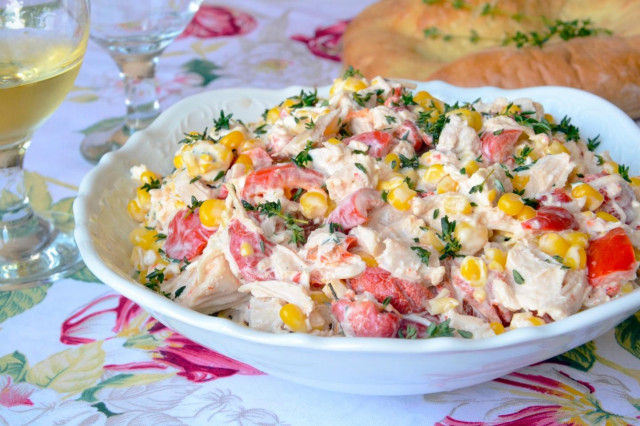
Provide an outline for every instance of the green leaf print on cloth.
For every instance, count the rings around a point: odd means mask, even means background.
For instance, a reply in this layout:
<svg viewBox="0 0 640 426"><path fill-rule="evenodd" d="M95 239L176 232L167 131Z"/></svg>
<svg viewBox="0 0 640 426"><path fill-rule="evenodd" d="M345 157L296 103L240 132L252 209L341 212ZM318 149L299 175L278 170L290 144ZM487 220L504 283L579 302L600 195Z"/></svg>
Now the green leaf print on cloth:
<svg viewBox="0 0 640 426"><path fill-rule="evenodd" d="M635 314L624 321L615 328L615 336L617 341L620 345L622 347L637 358L640 358L640 310Z"/></svg>
<svg viewBox="0 0 640 426"><path fill-rule="evenodd" d="M573 349L558 356L553 359L582 371L589 371L597 360L596 347L594 340Z"/></svg>
<svg viewBox="0 0 640 426"><path fill-rule="evenodd" d="M193 59L182 66L183 70L187 72L196 74L202 77L203 80L201 85L202 87L206 86L213 81L220 77L220 75L215 74L214 71L220 69L220 67L214 63L210 61L203 59Z"/></svg>
<svg viewBox="0 0 640 426"><path fill-rule="evenodd" d="M7 320L7 319L20 314L38 304L44 299L51 284L34 287L21 290L0 292L0 324Z"/></svg>
<svg viewBox="0 0 640 426"><path fill-rule="evenodd" d="M44 360L28 370L25 378L27 382L45 388L51 388L62 394L73 395L81 392L85 389L98 383L103 373L103 366L106 359L101 340L60 352Z"/></svg>

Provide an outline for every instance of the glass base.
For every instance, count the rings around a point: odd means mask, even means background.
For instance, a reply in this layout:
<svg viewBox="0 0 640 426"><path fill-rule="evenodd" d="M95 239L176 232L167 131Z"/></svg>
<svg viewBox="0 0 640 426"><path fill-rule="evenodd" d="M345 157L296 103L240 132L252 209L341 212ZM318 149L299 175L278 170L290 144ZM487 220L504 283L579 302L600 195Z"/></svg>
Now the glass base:
<svg viewBox="0 0 640 426"><path fill-rule="evenodd" d="M97 164L102 157L107 153L117 150L125 144L129 137L129 135L122 126L114 132L103 132L91 133L85 137L81 144L80 150L84 158L91 163Z"/></svg>
<svg viewBox="0 0 640 426"><path fill-rule="evenodd" d="M73 232L59 230L51 223L39 217L36 222L40 235L49 235L39 245L32 250L26 251L19 248L32 243L28 235L23 242L20 238L12 239L10 244L3 246L0 250L0 290L19 290L39 285L51 283L67 276L77 271L82 267L83 263L73 237Z"/></svg>

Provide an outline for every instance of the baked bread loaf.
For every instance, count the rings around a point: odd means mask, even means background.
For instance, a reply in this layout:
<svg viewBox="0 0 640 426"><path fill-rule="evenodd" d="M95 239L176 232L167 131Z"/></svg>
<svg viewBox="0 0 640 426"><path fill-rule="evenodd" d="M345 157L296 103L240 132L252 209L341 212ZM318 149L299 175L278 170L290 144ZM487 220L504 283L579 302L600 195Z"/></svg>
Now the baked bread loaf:
<svg viewBox="0 0 640 426"><path fill-rule="evenodd" d="M640 118L640 1L634 0L507 0L503 1L461 0L381 0L367 8L350 23L343 37L343 58L345 65L351 65L370 78L377 75L418 80L443 80L455 85L467 87L488 85L506 88L516 88L541 85L557 85L574 87L589 91L613 102L633 118Z"/></svg>

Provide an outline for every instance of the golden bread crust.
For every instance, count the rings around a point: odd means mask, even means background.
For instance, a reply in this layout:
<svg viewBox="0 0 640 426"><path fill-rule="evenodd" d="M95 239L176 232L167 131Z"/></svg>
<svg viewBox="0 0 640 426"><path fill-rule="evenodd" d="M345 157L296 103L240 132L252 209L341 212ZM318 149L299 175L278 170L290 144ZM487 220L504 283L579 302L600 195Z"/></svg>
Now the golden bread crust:
<svg viewBox="0 0 640 426"><path fill-rule="evenodd" d="M575 87L592 92L614 103L634 118L640 118L640 7L640 1L609 0L604 8L602 1L584 0L512 0L494 2L497 6L491 15L481 14L486 1L466 0L464 8L458 9L448 0L427 4L420 0L382 0L367 8L350 23L343 37L343 58L345 65L352 65L369 78L379 75L392 78L405 78L419 80L442 80L456 85L468 87L489 85L507 88L515 88L542 85L557 85ZM565 41L557 37L542 46L501 46L504 38L519 31L526 34L545 30L543 17L551 21L560 20L564 21L591 19L593 27L613 30L613 34L573 38ZM433 38L425 36L424 29L435 28L439 35ZM444 35L452 36L446 41Z"/></svg>

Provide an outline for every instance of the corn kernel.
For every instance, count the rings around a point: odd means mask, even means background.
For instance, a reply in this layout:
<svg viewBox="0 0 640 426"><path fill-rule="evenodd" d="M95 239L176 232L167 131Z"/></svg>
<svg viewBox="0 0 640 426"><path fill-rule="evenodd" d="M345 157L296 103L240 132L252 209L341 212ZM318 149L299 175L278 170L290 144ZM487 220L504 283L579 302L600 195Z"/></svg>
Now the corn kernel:
<svg viewBox="0 0 640 426"><path fill-rule="evenodd" d="M516 219L520 221L523 221L536 217L537 213L535 209L534 209L530 206L525 205L521 211L516 215Z"/></svg>
<svg viewBox="0 0 640 426"><path fill-rule="evenodd" d="M440 252L444 249L444 245L434 230L430 229L426 229L420 238L420 242L433 248Z"/></svg>
<svg viewBox="0 0 640 426"><path fill-rule="evenodd" d="M477 302L482 303L486 300L487 296L487 291L483 288L474 288L473 293L473 297Z"/></svg>
<svg viewBox="0 0 640 426"><path fill-rule="evenodd" d="M378 183L377 189L381 191L388 191L402 184L405 180L404 176L398 173L394 173L389 179L383 180Z"/></svg>
<svg viewBox="0 0 640 426"><path fill-rule="evenodd" d="M244 134L238 130L234 130L224 136L220 139L219 143L226 146L231 149L237 149L244 140L245 138Z"/></svg>
<svg viewBox="0 0 640 426"><path fill-rule="evenodd" d="M453 114L457 115L466 122L468 126L472 128L477 132L481 131L482 125L482 117L480 113L476 111L472 111L463 107L458 109L450 110L444 115L448 116Z"/></svg>
<svg viewBox="0 0 640 426"><path fill-rule="evenodd" d="M635 189L639 189L640 187L640 177L636 176L630 178L630 186Z"/></svg>
<svg viewBox="0 0 640 426"><path fill-rule="evenodd" d="M546 113L545 115L544 113L544 119L548 121L550 124L554 124L555 122L555 121L554 117L550 114Z"/></svg>
<svg viewBox="0 0 640 426"><path fill-rule="evenodd" d="M557 256L564 257L568 250L570 245L562 236L554 232L549 232L540 236L538 243L539 248L545 253L551 256Z"/></svg>
<svg viewBox="0 0 640 426"><path fill-rule="evenodd" d="M349 90L354 92L362 90L366 88L367 88L367 84L361 79L353 77L349 77L345 80L344 85L343 84L344 89Z"/></svg>
<svg viewBox="0 0 640 426"><path fill-rule="evenodd" d="M245 153L255 148L260 147L262 146L262 142L260 140L256 139L247 139L242 142L237 149L237 152L241 154Z"/></svg>
<svg viewBox="0 0 640 426"><path fill-rule="evenodd" d="M250 243L245 241L241 243L240 248L240 254L242 257L246 257L250 256L254 254L254 250Z"/></svg>
<svg viewBox="0 0 640 426"><path fill-rule="evenodd" d="M402 177L403 175L405 179L408 179L409 183L413 186L417 184L418 178L418 174L416 170L412 169L406 169L406 168L402 170Z"/></svg>
<svg viewBox="0 0 640 426"><path fill-rule="evenodd" d="M586 198L585 202L585 206L587 210L593 211L597 209L604 201L604 197L599 191L595 189L590 185L585 183L581 183L572 188L571 194L575 198Z"/></svg>
<svg viewBox="0 0 640 426"><path fill-rule="evenodd" d="M320 291L311 291L310 294L311 299L316 303L322 304L331 302L331 300L324 292Z"/></svg>
<svg viewBox="0 0 640 426"><path fill-rule="evenodd" d="M332 137L327 140L327 142L334 145L338 145L342 144L342 140L341 142L339 139Z"/></svg>
<svg viewBox="0 0 640 426"><path fill-rule="evenodd" d="M460 254L468 254L470 255L478 252L488 243L488 231L485 226L478 224L472 224L465 222L457 222L454 232L454 236L460 243L461 247Z"/></svg>
<svg viewBox="0 0 640 426"><path fill-rule="evenodd" d="M628 282L623 283L621 287L621 294L628 294L632 292L634 288L634 287L633 283L628 281Z"/></svg>
<svg viewBox="0 0 640 426"><path fill-rule="evenodd" d="M487 270L486 265L482 259L472 256L466 256L463 261L460 267L460 275L473 287L481 287L485 284L487 276Z"/></svg>
<svg viewBox="0 0 640 426"><path fill-rule="evenodd" d="M489 325L496 335L499 335L505 332L505 328L504 328L503 324L502 324L498 322L491 322Z"/></svg>
<svg viewBox="0 0 640 426"><path fill-rule="evenodd" d="M242 154L240 154L236 159L235 164L241 164L245 166L245 170L253 167L253 163L251 159L248 155Z"/></svg>
<svg viewBox="0 0 640 426"><path fill-rule="evenodd" d="M430 307L429 312L433 315L438 315L448 311L456 308L460 304L457 300L451 297L439 297L432 299L428 302Z"/></svg>
<svg viewBox="0 0 640 426"><path fill-rule="evenodd" d="M302 213L306 218L311 219L324 217L328 210L328 197L323 191L307 191L300 198L300 204L302 211Z"/></svg>
<svg viewBox="0 0 640 426"><path fill-rule="evenodd" d="M183 155L177 154L173 159L173 164L176 169L181 169L183 166L184 168L184 162L182 156Z"/></svg>
<svg viewBox="0 0 640 426"><path fill-rule="evenodd" d="M497 190L494 188L493 188L487 192L487 199L489 203L493 203L497 195Z"/></svg>
<svg viewBox="0 0 640 426"><path fill-rule="evenodd" d="M500 249L496 248L488 247L490 248L485 248L484 252L487 260L490 262L490 270L493 263L494 263L498 266L500 270L504 270L506 263L507 257L507 253Z"/></svg>
<svg viewBox="0 0 640 426"><path fill-rule="evenodd" d="M266 115L266 119L267 123L272 124L274 124L279 118L280 114L280 110L278 107L274 107L270 109L269 109Z"/></svg>
<svg viewBox="0 0 640 426"><path fill-rule="evenodd" d="M443 112L445 108L444 103L440 100L434 97L429 93L425 91L419 91L414 95L413 100L421 106L426 109L435 109L440 112Z"/></svg>
<svg viewBox="0 0 640 426"><path fill-rule="evenodd" d="M207 227L217 227L222 225L223 219L223 214L226 209L226 204L224 200L213 199L209 199L202 203L199 209L199 217L202 224Z"/></svg>
<svg viewBox="0 0 640 426"><path fill-rule="evenodd" d="M538 317L532 316L533 317L529 318L529 322L534 326L538 326L545 325L546 323L544 320Z"/></svg>
<svg viewBox="0 0 640 426"><path fill-rule="evenodd" d="M512 184L515 190L521 191L524 190L526 186L530 179L530 177L526 175L515 174L512 180Z"/></svg>
<svg viewBox="0 0 640 426"><path fill-rule="evenodd" d="M358 254L368 267L377 267L378 263L376 259L371 255L367 253L358 253Z"/></svg>
<svg viewBox="0 0 640 426"><path fill-rule="evenodd" d="M564 264L572 269L582 269L586 267L586 253L584 248L578 245L571 245L567 251L564 257Z"/></svg>
<svg viewBox="0 0 640 426"><path fill-rule="evenodd" d="M404 182L396 187L390 190L387 196L388 203L398 210L405 211L410 208L410 201L417 195L416 191L410 189L406 182Z"/></svg>
<svg viewBox="0 0 640 426"><path fill-rule="evenodd" d="M428 183L436 184L445 176L447 175L442 164L435 164L428 167L425 171L423 176L423 180Z"/></svg>
<svg viewBox="0 0 640 426"><path fill-rule="evenodd" d="M502 211L510 216L514 216L521 212L524 206L524 202L522 201L521 197L516 194L512 193L506 193L501 196L498 202L497 207Z"/></svg>
<svg viewBox="0 0 640 426"><path fill-rule="evenodd" d="M200 162L206 163L210 163L213 162L213 157L209 154L201 154L199 158Z"/></svg>
<svg viewBox="0 0 640 426"><path fill-rule="evenodd" d="M132 230L129 235L129 239L132 244L140 247L145 250L154 250L162 246L157 237L158 233L154 230L139 227Z"/></svg>
<svg viewBox="0 0 640 426"><path fill-rule="evenodd" d="M501 114L508 115L513 115L517 114L521 112L521 110L520 106L511 103L507 105L501 110Z"/></svg>
<svg viewBox="0 0 640 426"><path fill-rule="evenodd" d="M619 219L611 214L608 213L603 211L598 211L597 213L596 211L596 216L608 222L617 222L620 220Z"/></svg>
<svg viewBox="0 0 640 426"><path fill-rule="evenodd" d="M450 192L456 192L458 188L458 183L450 176L446 174L438 183L436 187L436 192L439 194Z"/></svg>
<svg viewBox="0 0 640 426"><path fill-rule="evenodd" d="M140 178L141 181L146 184L151 184L153 179L154 180L159 180L160 176L151 171L148 170L141 173Z"/></svg>
<svg viewBox="0 0 640 426"><path fill-rule="evenodd" d="M141 187L136 189L137 199L138 205L142 208L148 207L150 203L151 198L149 193L146 189L142 189Z"/></svg>
<svg viewBox="0 0 640 426"><path fill-rule="evenodd" d="M443 203L444 209L447 214L472 214L473 209L469 200L466 196L462 195L453 195L445 198Z"/></svg>
<svg viewBox="0 0 640 426"><path fill-rule="evenodd" d="M472 176L479 168L478 164L475 160L471 160L466 162L463 166L466 175L468 176Z"/></svg>
<svg viewBox="0 0 640 426"><path fill-rule="evenodd" d="M290 329L295 332L307 333L309 331L306 320L306 317L303 311L296 305L291 303L286 303L280 310L279 315L285 325Z"/></svg>
<svg viewBox="0 0 640 426"><path fill-rule="evenodd" d="M572 245L577 245L584 248L588 246L589 239L589 235L587 233L576 231L571 231L563 234L563 238Z"/></svg>
<svg viewBox="0 0 640 426"><path fill-rule="evenodd" d="M545 150L544 149L545 154L558 154L563 153L570 154L570 151L561 142L557 140L553 140Z"/></svg>
<svg viewBox="0 0 640 426"><path fill-rule="evenodd" d="M602 169L608 174L617 174L619 170L619 164L614 161L605 161L602 165Z"/></svg>
<svg viewBox="0 0 640 426"><path fill-rule="evenodd" d="M132 200L128 203L127 207L127 211L129 214L131 218L138 222L142 222L145 220L146 212L141 208L136 200Z"/></svg>

